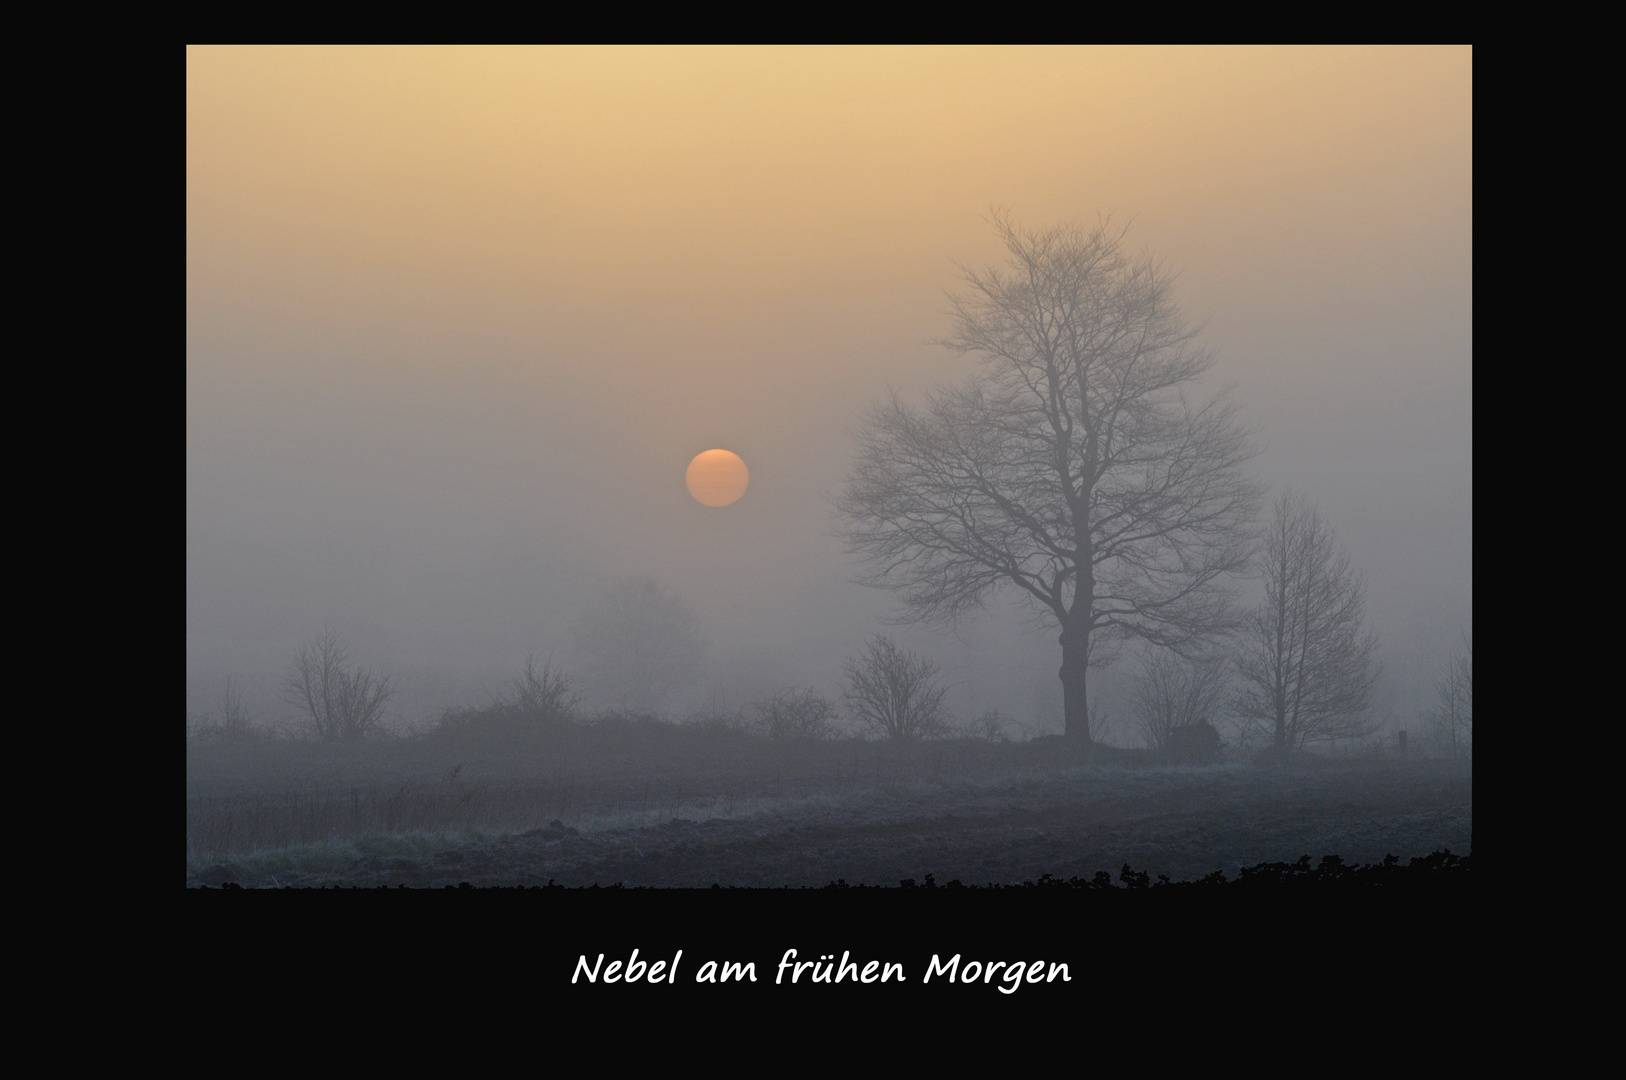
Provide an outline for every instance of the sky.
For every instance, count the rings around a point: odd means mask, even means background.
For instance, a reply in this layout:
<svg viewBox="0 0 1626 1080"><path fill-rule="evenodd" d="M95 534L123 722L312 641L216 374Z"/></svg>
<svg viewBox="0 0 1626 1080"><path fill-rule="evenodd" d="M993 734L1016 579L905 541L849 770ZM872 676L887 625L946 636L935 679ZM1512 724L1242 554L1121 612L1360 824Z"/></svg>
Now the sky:
<svg viewBox="0 0 1626 1080"><path fill-rule="evenodd" d="M884 630L942 662L961 712L996 708L1040 722L1060 714L1055 635L1003 602L954 632L889 627L900 610L888 594L858 586L829 501L847 475L855 422L890 389L911 400L976 368L939 345L962 268L999 260L990 214L1002 208L1027 228L1110 219L1178 275L1177 296L1219 358L1202 387L1227 386L1257 434L1259 479L1311 495L1368 581L1368 618L1383 642L1383 702L1402 713L1424 707L1435 669L1472 623L1472 61L1471 48L191 48L187 51L186 658L189 710L204 707L228 674L265 689L300 641L325 626L343 634L359 658L397 674L407 721L518 671L529 653L570 665L571 629L615 578L648 574L691 603L711 647L704 673L671 706L739 705L789 684L839 689L841 660L870 634ZM699 506L683 485L689 460L714 446L742 455L752 478L745 498L725 509Z"/></svg>

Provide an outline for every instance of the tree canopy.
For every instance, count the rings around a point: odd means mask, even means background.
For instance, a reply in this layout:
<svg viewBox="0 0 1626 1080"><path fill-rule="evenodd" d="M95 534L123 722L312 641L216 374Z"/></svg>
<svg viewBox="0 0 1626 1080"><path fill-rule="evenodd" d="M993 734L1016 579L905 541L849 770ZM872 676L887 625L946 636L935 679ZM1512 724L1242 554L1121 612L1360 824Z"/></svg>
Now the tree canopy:
<svg viewBox="0 0 1626 1080"><path fill-rule="evenodd" d="M857 431L858 453L838 505L846 517L849 549L864 561L866 582L895 590L915 620L952 622L983 603L995 588L1015 587L1060 628L1064 712L1068 734L1089 738L1085 676L1093 655L1111 641L1135 638L1178 649L1193 646L1234 622L1226 580L1248 564L1259 486L1247 476L1248 434L1223 396L1195 402L1190 388L1215 362L1173 299L1174 279L1155 258L1127 251L1124 227L1068 225L1034 233L999 215L992 220L1007 250L1005 265L964 271L964 289L952 298L955 326L945 345L983 358L979 372L965 383L936 390L917 408L894 396L871 411Z"/></svg>

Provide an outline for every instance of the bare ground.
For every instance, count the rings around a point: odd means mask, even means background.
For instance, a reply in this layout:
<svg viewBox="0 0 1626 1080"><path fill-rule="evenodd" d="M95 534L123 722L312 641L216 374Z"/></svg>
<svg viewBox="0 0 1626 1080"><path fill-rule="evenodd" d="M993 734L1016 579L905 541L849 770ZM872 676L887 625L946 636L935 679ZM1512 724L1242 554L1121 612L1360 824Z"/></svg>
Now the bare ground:
<svg viewBox="0 0 1626 1080"><path fill-rule="evenodd" d="M1337 854L1348 864L1472 849L1472 774L1468 764L1386 760L1311 762L1267 768L1242 761L1199 767L1096 765L1068 762L1043 746L924 748L902 754L870 744L805 749L639 739L618 747L552 746L542 758L489 753L435 788L419 778L450 759L413 750L344 757L301 748L247 761L219 752L188 754L189 882L255 885L611 885L675 887L894 884L907 878L980 884L1090 875L1125 865L1180 881L1263 862ZM447 835L416 850L340 846L338 860L270 859L204 839L248 805L273 818L271 793L304 784L306 812L325 799L343 810L347 783L353 824L324 817L327 844L410 831L412 823L367 819L362 781L381 808L380 779L406 793L416 781L451 827L461 812L479 832Z"/></svg>

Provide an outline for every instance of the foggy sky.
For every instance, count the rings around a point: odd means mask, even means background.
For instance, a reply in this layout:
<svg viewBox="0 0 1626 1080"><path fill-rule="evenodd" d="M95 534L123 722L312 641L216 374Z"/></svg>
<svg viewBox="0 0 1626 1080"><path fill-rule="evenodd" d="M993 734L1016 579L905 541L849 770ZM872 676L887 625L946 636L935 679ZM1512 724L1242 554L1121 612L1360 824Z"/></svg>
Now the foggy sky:
<svg viewBox="0 0 1626 1080"><path fill-rule="evenodd" d="M648 573L692 602L714 648L693 700L724 693L731 705L791 683L837 689L841 658L899 609L888 594L856 587L827 502L848 469L851 425L891 386L911 398L976 366L938 346L959 264L999 259L991 207L1033 228L1110 216L1179 273L1178 297L1221 358L1204 389L1228 383L1259 438L1257 476L1311 495L1369 580L1369 621L1381 636L1390 704L1413 710L1472 615L1472 68L1469 48L779 48L196 48L187 59L187 669L191 709L227 674L268 677L300 638L327 624L385 670L500 679L533 651L569 661L569 628L610 577ZM1000 708L1028 719L1059 695L1055 630L1021 630L1022 608L1010 604L951 633L899 633L949 668L959 709ZM682 484L690 457L713 446L739 452L752 472L746 498L723 510L698 506Z"/></svg>

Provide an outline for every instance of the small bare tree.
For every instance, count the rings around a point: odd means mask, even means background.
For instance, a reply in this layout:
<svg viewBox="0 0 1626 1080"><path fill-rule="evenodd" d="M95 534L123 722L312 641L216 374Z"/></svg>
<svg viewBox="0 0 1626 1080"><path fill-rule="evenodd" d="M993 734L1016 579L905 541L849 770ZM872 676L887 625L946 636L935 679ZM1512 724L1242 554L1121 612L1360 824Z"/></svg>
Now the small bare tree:
<svg viewBox="0 0 1626 1080"><path fill-rule="evenodd" d="M904 740L936 737L947 730L947 715L943 703L948 688L937 685L938 664L899 647L884 635L875 635L861 654L847 660L844 668L848 684L845 696L849 708L861 728L886 738Z"/></svg>
<svg viewBox="0 0 1626 1080"><path fill-rule="evenodd" d="M1265 600L1253 613L1243 637L1236 668L1244 686L1235 703L1238 716L1278 750L1300 750L1309 742L1368 737L1377 727L1370 714L1371 691L1377 676L1377 637L1363 629L1365 584L1335 540L1331 529L1306 497L1286 492L1275 501L1273 519L1266 534L1264 570Z"/></svg>
<svg viewBox="0 0 1626 1080"><path fill-rule="evenodd" d="M1433 719L1439 733L1439 740L1453 757L1471 754L1473 733L1472 650L1472 638L1465 634L1462 649L1448 659L1440 676L1435 685L1436 703Z"/></svg>
<svg viewBox="0 0 1626 1080"><path fill-rule="evenodd" d="M523 676L513 680L511 696L502 705L522 722L535 725L556 725L572 722L583 700L582 695L574 691L570 678L549 663L537 670L533 653L527 659Z"/></svg>
<svg viewBox="0 0 1626 1080"><path fill-rule="evenodd" d="M752 706L754 731L773 739L804 739L822 740L836 738L838 713L834 704L812 688L782 690L770 698Z"/></svg>
<svg viewBox="0 0 1626 1080"><path fill-rule="evenodd" d="M207 739L219 738L231 741L244 739L254 734L253 717L233 676L227 676L223 695L217 709L205 712L195 728L189 727L188 736Z"/></svg>
<svg viewBox="0 0 1626 1080"><path fill-rule="evenodd" d="M1138 728L1149 746L1159 751L1168 751L1172 732L1179 728L1203 725L1215 726L1230 688L1222 659L1191 660L1167 650L1153 650L1141 656L1139 673L1131 685L1130 710Z"/></svg>
<svg viewBox="0 0 1626 1080"><path fill-rule="evenodd" d="M239 739L247 736L252 732L253 720L240 689L233 678L228 675L218 718L221 734L230 739Z"/></svg>
<svg viewBox="0 0 1626 1080"><path fill-rule="evenodd" d="M359 740L379 732L385 710L393 696L394 688L388 677L351 665L348 651L334 632L324 630L299 647L292 657L283 685L283 699L299 711L313 735L327 741L348 741Z"/></svg>
<svg viewBox="0 0 1626 1080"><path fill-rule="evenodd" d="M523 675L512 680L507 695L494 695L489 705L452 707L443 710L437 724L437 733L443 735L461 735L481 737L523 733L532 734L561 727L575 721L583 697L574 691L571 679L548 662L538 669L534 655L528 656Z"/></svg>

